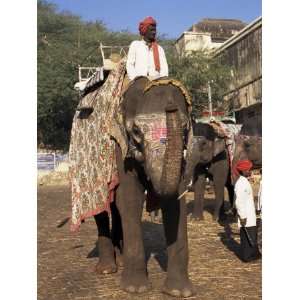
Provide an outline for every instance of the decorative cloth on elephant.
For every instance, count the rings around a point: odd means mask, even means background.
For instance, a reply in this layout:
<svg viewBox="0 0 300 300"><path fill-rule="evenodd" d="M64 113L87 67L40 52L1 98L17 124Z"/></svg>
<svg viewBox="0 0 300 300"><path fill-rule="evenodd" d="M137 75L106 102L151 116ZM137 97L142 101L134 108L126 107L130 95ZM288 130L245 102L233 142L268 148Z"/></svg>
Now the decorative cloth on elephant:
<svg viewBox="0 0 300 300"><path fill-rule="evenodd" d="M237 124L226 124L222 122L214 121L209 123L214 129L216 133L220 138L224 138L225 140L226 149L228 154L229 162L231 173L231 179L233 182L233 165L232 167L233 158L235 150L235 140L236 136L240 133L241 130L243 125Z"/></svg>
<svg viewBox="0 0 300 300"><path fill-rule="evenodd" d="M101 87L87 94L79 101L85 101L84 97L91 97L93 101L90 102L92 106L93 112L88 115L84 115L82 111L76 111L73 121L71 133L71 139L69 153L70 168L69 172L72 196L71 231L77 231L81 223L84 219L95 215L103 211L110 211L110 202L113 201L113 195L114 189L118 183L118 178L115 155L115 143L111 138L111 131L114 126L116 112L122 99L121 94L122 87L125 74L125 58L119 64L117 68L111 71L107 79ZM123 133L113 132L116 136Z"/></svg>
<svg viewBox="0 0 300 300"><path fill-rule="evenodd" d="M185 98L186 101L188 106L189 112L191 111L192 107L192 99L186 87L178 80L170 78L164 78L162 79L157 79L149 82L144 89L144 93L145 93L150 89L155 86L168 85L170 84L171 85L175 86L180 89Z"/></svg>

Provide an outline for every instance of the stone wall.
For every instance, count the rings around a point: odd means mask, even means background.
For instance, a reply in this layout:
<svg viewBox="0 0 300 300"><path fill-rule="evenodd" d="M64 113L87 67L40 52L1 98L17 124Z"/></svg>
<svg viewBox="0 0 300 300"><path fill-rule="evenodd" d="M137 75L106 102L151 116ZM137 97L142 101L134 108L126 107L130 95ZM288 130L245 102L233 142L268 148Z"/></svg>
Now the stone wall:
<svg viewBox="0 0 300 300"><path fill-rule="evenodd" d="M225 64L230 66L232 78L227 91L224 96L224 101L233 101L235 109L241 109L262 101L262 19L258 18L242 30L236 35L224 43L216 52L216 56L220 56Z"/></svg>

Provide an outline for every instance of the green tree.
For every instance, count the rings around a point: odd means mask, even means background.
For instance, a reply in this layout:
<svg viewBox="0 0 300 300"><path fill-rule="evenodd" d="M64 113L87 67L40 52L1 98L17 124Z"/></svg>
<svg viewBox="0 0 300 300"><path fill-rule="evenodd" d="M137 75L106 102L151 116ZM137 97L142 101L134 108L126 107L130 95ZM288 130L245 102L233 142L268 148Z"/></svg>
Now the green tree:
<svg viewBox="0 0 300 300"><path fill-rule="evenodd" d="M114 45L129 45L131 41L138 37L126 31L116 32L110 32L101 21L91 22L83 22L80 17L71 14L67 12L58 13L56 6L46 1L39 0L37 4L38 12L37 24L38 28L37 71L38 81L37 92L38 100L37 104L38 116L37 120L38 132L38 144L42 143L52 148L59 149L67 149L69 144L71 126L74 114L78 101L78 94L73 88L78 79L77 69L78 65L87 66L97 66L101 64L101 57L99 49L100 40L103 44Z"/></svg>
<svg viewBox="0 0 300 300"><path fill-rule="evenodd" d="M173 53L168 55L169 71L169 76L182 81L193 96L193 114L197 116L206 108L207 110L208 100L208 82L210 82L212 94L212 100L215 107L220 105L222 102L222 97L227 89L230 78L230 68L222 63L220 57L214 58L209 52L201 51L195 51L183 56L179 56Z"/></svg>

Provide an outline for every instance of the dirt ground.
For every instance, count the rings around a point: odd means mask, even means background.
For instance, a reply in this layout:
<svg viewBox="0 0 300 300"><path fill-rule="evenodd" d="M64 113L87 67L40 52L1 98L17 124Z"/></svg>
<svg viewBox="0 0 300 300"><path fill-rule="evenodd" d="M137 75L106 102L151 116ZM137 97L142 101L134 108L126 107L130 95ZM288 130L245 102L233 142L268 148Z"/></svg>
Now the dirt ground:
<svg viewBox="0 0 300 300"><path fill-rule="evenodd" d="M143 216L144 239L149 277L152 287L150 292L137 296L129 294L120 290L119 285L121 270L112 275L98 276L93 270L98 258L95 246L97 233L93 218L88 219L81 227L79 233L70 233L69 224L65 222L70 213L70 192L68 187L64 185L58 186L39 186L38 191L38 299L72 300L117 299L176 299L160 293L166 275L165 271L167 259L163 229L163 225L158 222L153 223L146 212ZM213 201L213 195L209 194L205 203L205 220L199 223L188 222L189 256L189 271L190 277L197 290L197 295L189 299L220 300L261 299L261 261L250 264L242 263L237 256L239 244L239 235L236 223L227 222L222 225L212 221L211 216ZM191 210L193 194L191 193L187 200L189 212Z"/></svg>

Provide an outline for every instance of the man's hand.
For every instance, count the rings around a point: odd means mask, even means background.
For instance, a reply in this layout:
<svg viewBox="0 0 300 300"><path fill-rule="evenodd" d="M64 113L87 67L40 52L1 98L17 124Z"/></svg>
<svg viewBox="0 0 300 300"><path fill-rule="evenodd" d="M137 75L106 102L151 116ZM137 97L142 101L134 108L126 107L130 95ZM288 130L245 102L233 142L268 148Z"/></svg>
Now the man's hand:
<svg viewBox="0 0 300 300"><path fill-rule="evenodd" d="M247 222L247 218L243 218L245 219L240 219L241 226L245 226Z"/></svg>

